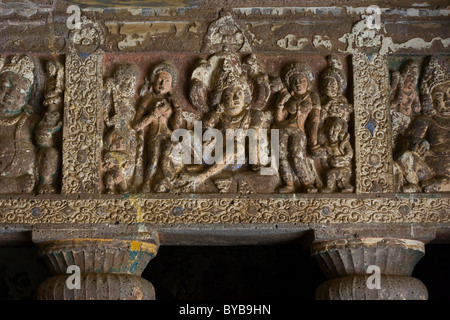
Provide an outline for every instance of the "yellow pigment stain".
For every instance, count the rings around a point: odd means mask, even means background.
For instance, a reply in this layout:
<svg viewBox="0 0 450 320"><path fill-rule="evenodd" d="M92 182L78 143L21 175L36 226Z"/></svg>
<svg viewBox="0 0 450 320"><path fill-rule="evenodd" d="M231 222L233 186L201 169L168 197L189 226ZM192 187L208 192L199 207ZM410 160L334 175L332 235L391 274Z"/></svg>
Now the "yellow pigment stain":
<svg viewBox="0 0 450 320"><path fill-rule="evenodd" d="M136 217L137 222L142 222L143 220L143 213L139 204L138 198L139 200L140 196L138 195L128 195L127 198L136 209L137 213L137 219Z"/></svg>

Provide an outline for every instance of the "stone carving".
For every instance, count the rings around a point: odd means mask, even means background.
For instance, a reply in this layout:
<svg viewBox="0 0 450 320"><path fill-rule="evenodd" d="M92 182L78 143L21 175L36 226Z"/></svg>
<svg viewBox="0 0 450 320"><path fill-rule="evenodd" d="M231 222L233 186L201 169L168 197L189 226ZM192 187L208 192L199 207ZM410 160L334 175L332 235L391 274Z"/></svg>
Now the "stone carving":
<svg viewBox="0 0 450 320"><path fill-rule="evenodd" d="M215 70L212 72L213 76L210 102L211 106L210 110L203 119L203 129L213 128L219 130L225 138L227 129L240 129L245 130L250 128L251 118L250 106L252 97L251 92L243 71L239 57L231 52L227 52L221 54ZM209 178L221 172L230 164L229 169L233 171L238 170L241 166L234 161L235 153L225 155L222 161L217 161L198 173L192 174L183 174L179 179L187 185L186 188L195 190L197 186L203 183ZM212 140L210 144L205 144L202 148L215 148L216 140ZM234 159L229 159L230 155ZM218 58L217 54L214 59Z"/></svg>
<svg viewBox="0 0 450 320"><path fill-rule="evenodd" d="M95 193L99 191L101 154L101 123L100 119L101 111L101 95L103 84L101 71L102 67L102 55L92 54L86 56L75 54L71 54L66 57L66 82L63 136L63 193Z"/></svg>
<svg viewBox="0 0 450 320"><path fill-rule="evenodd" d="M232 14L221 12L221 17L217 20L211 23L208 28L204 43L203 51L212 52L219 52L226 48L235 52L251 52L251 42L250 44L251 36L246 27L242 22L235 20Z"/></svg>
<svg viewBox="0 0 450 320"><path fill-rule="evenodd" d="M103 89L103 78L102 73L103 57L100 47L103 43L103 34L99 23L93 22L83 16L81 16L81 28L72 30L69 36L70 40L68 44L70 53L66 55L65 66L65 98L63 136L63 151L62 171L63 175L62 192L67 194L82 193L92 194L100 192L100 171L102 147L102 135L101 106Z"/></svg>
<svg viewBox="0 0 450 320"><path fill-rule="evenodd" d="M344 35L339 41L347 42L346 53L352 54L354 108L355 138L355 155L356 191L362 193L392 192L394 190L391 141L390 114L386 107L389 103L389 74L386 56L385 28L382 24L376 28L372 28L366 16L362 20L356 23L349 34Z"/></svg>
<svg viewBox="0 0 450 320"><path fill-rule="evenodd" d="M131 126L136 114L135 105L135 96L137 84L139 77L139 71L135 65L131 64L125 64L118 67L113 76L105 81L104 104L104 119L107 129L104 139L103 164L105 169L104 182L107 193L121 193L130 191L129 188L132 187L136 164L137 148L137 143L136 132Z"/></svg>
<svg viewBox="0 0 450 320"><path fill-rule="evenodd" d="M261 160L263 156L261 151L268 155L269 151L268 147L262 148L265 145L269 146L269 138L262 134L262 130L269 130L274 120L273 114L269 109L268 103L272 93L279 92L282 88L282 84L279 77L273 77L269 75L265 67L259 59L253 53L244 60L243 67L247 77L252 95L251 110L251 116L250 129L255 130L257 142L256 154L257 162L250 165L252 170L258 170L262 165Z"/></svg>
<svg viewBox="0 0 450 320"><path fill-rule="evenodd" d="M320 146L313 151L313 158L322 160L322 167L325 172L327 186L321 191L327 193L334 192L338 189L344 192L352 192L354 188L351 184L352 174L352 167L353 149L350 140L350 135L348 131L348 127L353 110L353 106L348 101L344 94L347 85L347 81L343 69L342 64L338 57L328 56L328 66L321 76L321 86L322 92L320 120L318 140Z"/></svg>
<svg viewBox="0 0 450 320"><path fill-rule="evenodd" d="M422 113L415 118L405 131L402 143L403 151L398 154L397 163L404 177L404 184L402 188L403 192L425 192L450 191L450 147L449 143L450 137L450 70L447 62L444 58L433 56L427 62L421 84L422 108Z"/></svg>
<svg viewBox="0 0 450 320"><path fill-rule="evenodd" d="M162 154L166 154L166 149L170 149L170 145L172 131L182 127L183 126L182 107L178 98L172 89L177 85L178 75L176 68L170 62L163 62L154 67L150 76L149 82L151 86L146 94L141 99L134 122L133 128L140 132L138 139L143 139L143 130L148 127L147 133L145 139L147 164L144 171L144 179L142 189L144 193L151 192L154 184L154 179L161 162ZM140 157L144 155L137 155Z"/></svg>
<svg viewBox="0 0 450 320"><path fill-rule="evenodd" d="M36 152L35 147L32 142L33 115L33 111L29 104L29 100L34 82L34 70L35 66L33 60L27 56L22 57L18 56L11 57L10 64L6 63L0 71L0 185L0 194L30 193L34 190L36 179Z"/></svg>
<svg viewBox="0 0 450 320"><path fill-rule="evenodd" d="M63 102L64 80L64 69L61 63L54 61L48 61L46 65L46 84L44 90L44 100L43 104L47 109L42 119L38 125L36 131L36 143L39 148L37 156L37 160L39 173L39 181L38 194L56 193L56 182L59 176L61 155L58 143L60 138L58 134L62 128L61 115Z"/></svg>
<svg viewBox="0 0 450 320"><path fill-rule="evenodd" d="M276 126L280 131L280 174L284 185L279 190L280 193L292 193L301 188L308 192L317 192L321 185L311 157L310 156L310 151L318 147L318 128L320 117L320 102L318 94L311 89L315 78L313 73L307 64L299 62L287 66L285 73L283 77L285 89L281 91L277 102L276 121Z"/></svg>
<svg viewBox="0 0 450 320"><path fill-rule="evenodd" d="M391 106L392 132L393 150L395 151L398 138L403 135L410 123L413 115L419 113L421 110L421 105L418 90L419 66L414 60L408 60L402 65L401 69L392 73L390 102Z"/></svg>
<svg viewBox="0 0 450 320"><path fill-rule="evenodd" d="M169 199L155 199L140 197L133 197L114 199L72 199L62 198L57 201L45 198L27 199L0 199L0 223L34 224L39 223L74 223L78 224L113 223L129 224L133 223L168 224L226 224L265 223L269 224L286 223L304 224L311 227L311 223L328 223L332 224L353 223L448 223L450 219L450 202L448 198L442 197L429 198L412 196L399 198L394 196L371 198L357 197L327 197L327 198L288 196L281 198L264 197L240 198L233 196L227 197L221 196L197 197L173 197Z"/></svg>
<svg viewBox="0 0 450 320"><path fill-rule="evenodd" d="M188 126L189 132L183 138L187 144L187 148L194 160L187 164L181 160L182 156L173 153L176 142L166 149L162 162L162 169L164 177L156 187L158 192L166 192L170 190L180 192L237 192L248 175L254 175L250 180L256 181L263 178L259 177L259 170L268 164L262 160L262 155L269 156L269 142L266 134L260 134L260 130L269 130L274 119L268 104L269 98L272 93L280 90L280 84L278 78L269 76L263 65L255 55L248 55L242 63L240 56L229 50L224 50L211 56L206 60L201 60L192 74L191 81L190 99L195 107L202 115L196 132L192 132L192 127ZM247 134L250 128L255 135L256 151L250 151L245 155L237 151L230 153L226 150L233 142L238 149L246 146L239 143L241 138ZM235 135L228 140L228 130L234 130ZM275 179L267 178L273 180L266 187L274 188ZM214 132L214 137L210 136L208 141L201 141L212 132ZM265 185L259 185L260 191ZM249 162L249 157L254 160Z"/></svg>
<svg viewBox="0 0 450 320"><path fill-rule="evenodd" d="M103 31L101 25L97 22L95 22L84 16L81 16L81 24L80 28L75 28L69 35L70 40L69 44L71 51L86 54L90 54L99 51L100 46L104 43Z"/></svg>
<svg viewBox="0 0 450 320"><path fill-rule="evenodd" d="M64 67L60 62L51 60L47 62L46 67L46 82L44 90L44 100L43 105L46 106L48 111L53 112L61 112L63 104L64 80Z"/></svg>
<svg viewBox="0 0 450 320"><path fill-rule="evenodd" d="M326 176L326 187L322 189L322 192L327 193L335 192L337 188L344 192L353 192L353 187L350 182L352 174L352 167L353 149L350 142L347 123L343 119L335 117L331 117L326 120L324 127L325 134L327 135L327 141L314 151L314 157L316 157L324 159L327 167Z"/></svg>
<svg viewBox="0 0 450 320"><path fill-rule="evenodd" d="M347 122L350 122L350 117L353 112L353 106L348 101L344 94L344 92L347 86L347 81L343 69L342 64L338 57L330 56L328 58L328 68L322 73L321 78L322 99L321 103L322 107L321 114L321 122L328 117L337 117L342 119Z"/></svg>

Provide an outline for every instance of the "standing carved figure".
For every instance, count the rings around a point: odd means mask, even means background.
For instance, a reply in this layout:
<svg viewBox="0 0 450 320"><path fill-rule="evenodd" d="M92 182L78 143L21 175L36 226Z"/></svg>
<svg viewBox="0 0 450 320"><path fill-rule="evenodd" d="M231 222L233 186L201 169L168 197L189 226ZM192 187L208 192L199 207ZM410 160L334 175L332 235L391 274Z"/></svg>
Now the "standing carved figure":
<svg viewBox="0 0 450 320"><path fill-rule="evenodd" d="M43 105L47 108L48 111L53 112L57 111L61 113L61 109L63 104L64 78L64 67L60 62L51 60L47 62L46 67L46 82L44 90L44 101Z"/></svg>
<svg viewBox="0 0 450 320"><path fill-rule="evenodd" d="M419 74L419 66L414 60L407 60L402 66L400 70L392 73L391 95L390 102L391 106L392 128L392 138L394 151L397 143L410 124L412 116L420 112L421 110L421 105L417 89Z"/></svg>
<svg viewBox="0 0 450 320"><path fill-rule="evenodd" d="M61 63L54 61L48 61L46 64L46 82L44 90L44 100L43 105L48 109L37 127L36 134L36 141L38 148L37 160L39 175L39 179L38 194L51 194L56 193L56 183L60 166L60 152L57 147L58 133L62 129L61 114L63 101L64 79L64 69Z"/></svg>
<svg viewBox="0 0 450 320"><path fill-rule="evenodd" d="M118 67L112 78L106 79L104 95L105 109L104 119L107 129L104 140L103 164L106 171L104 175L104 183L108 194L128 192L133 183L136 162L137 146L136 132L132 127L132 122L136 114L135 107L135 96L137 83L139 76L139 71L135 65L131 64L125 64Z"/></svg>
<svg viewBox="0 0 450 320"><path fill-rule="evenodd" d="M246 69L247 76L251 93L252 93L251 112L251 119L250 128L255 130L257 138L256 157L258 159L258 163L249 165L252 170L258 170L262 165L261 160L263 156L269 156L269 140L266 135L260 134L261 130L269 130L273 122L274 118L272 112L268 108L268 102L272 92L281 90L276 87L280 87L279 78L271 78L260 60L253 54L249 55L243 63L243 68Z"/></svg>
<svg viewBox="0 0 450 320"><path fill-rule="evenodd" d="M32 134L31 134L33 122L32 116L33 112L31 107L28 104L34 80L34 62L27 56L22 57L14 56L10 63L5 65L0 71L0 181L0 194L17 193L31 193L34 189L36 178L36 154L35 147L32 142Z"/></svg>
<svg viewBox="0 0 450 320"><path fill-rule="evenodd" d="M434 56L428 61L421 84L422 102L422 114L413 120L405 133L404 150L400 155L397 160L406 181L403 187L403 192L421 192L450 191L450 71L447 62L441 57Z"/></svg>
<svg viewBox="0 0 450 320"><path fill-rule="evenodd" d="M183 123L181 102L173 91L176 85L178 74L176 69L170 62L163 62L155 66L150 76L150 82L151 86L147 94L141 100L136 116L133 128L138 131L142 131L147 127L146 143L147 163L144 173L144 180L142 190L143 193L151 192L157 170L164 148L168 148L170 145L172 131L182 127Z"/></svg>
<svg viewBox="0 0 450 320"><path fill-rule="evenodd" d="M296 185L299 184L305 188L307 192L313 193L318 191L319 184L317 174L314 167L313 161L309 154L311 150L318 147L318 129L320 113L320 103L318 94L312 90L312 86L314 79L314 75L309 66L304 63L298 62L288 66L287 71L284 76L284 83L286 88L280 92L277 104L276 120L280 133L280 174L284 185L279 190L280 193L292 193L296 191Z"/></svg>

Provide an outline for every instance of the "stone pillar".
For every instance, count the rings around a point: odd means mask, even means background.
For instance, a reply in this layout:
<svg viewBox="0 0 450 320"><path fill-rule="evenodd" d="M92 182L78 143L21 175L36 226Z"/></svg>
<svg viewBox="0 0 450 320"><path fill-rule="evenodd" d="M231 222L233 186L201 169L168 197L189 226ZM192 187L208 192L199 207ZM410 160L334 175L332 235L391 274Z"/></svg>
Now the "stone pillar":
<svg viewBox="0 0 450 320"><path fill-rule="evenodd" d="M424 243L417 240L394 238L361 238L351 239L337 239L312 243L312 255L318 262L323 272L329 280L321 284L316 290L315 298L319 300L425 300L429 297L425 285L418 279L411 277L412 272L417 262L424 256L425 250ZM372 265L378 267L380 272L379 283L379 288L374 287L376 274L368 268Z"/></svg>
<svg viewBox="0 0 450 320"><path fill-rule="evenodd" d="M91 239L81 238L46 241L38 244L40 253L44 258L54 276L48 279L39 287L37 296L38 300L155 300L155 291L153 285L140 276L148 263L157 253L159 246L159 241L146 242L127 240L103 239ZM69 284L76 284L72 280L75 274L67 273L68 267L73 265L80 267L80 289L70 288L66 282L69 278Z"/></svg>

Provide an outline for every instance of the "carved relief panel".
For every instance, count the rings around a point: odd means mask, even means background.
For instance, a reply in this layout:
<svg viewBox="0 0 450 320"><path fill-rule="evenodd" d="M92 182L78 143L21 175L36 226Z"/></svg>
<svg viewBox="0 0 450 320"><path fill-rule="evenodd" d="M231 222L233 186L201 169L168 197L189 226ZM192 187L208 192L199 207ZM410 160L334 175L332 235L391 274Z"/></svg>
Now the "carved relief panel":
<svg viewBox="0 0 450 320"><path fill-rule="evenodd" d="M0 146L0 194L56 193L60 187L60 181L61 139L58 133L62 126L61 120L64 83L64 72L61 62L53 58L39 57L33 57L25 55L17 55L0 58L0 129L1 133Z"/></svg>
<svg viewBox="0 0 450 320"><path fill-rule="evenodd" d="M427 192L450 191L450 166L449 162L450 140L450 79L449 58L442 56L430 56L425 58L405 59L397 58L404 61L398 69L391 71L391 109L394 168L397 191L410 192Z"/></svg>
<svg viewBox="0 0 450 320"><path fill-rule="evenodd" d="M318 55L278 55L253 52L247 28L228 14L211 23L206 33L203 53L166 54L155 53L123 54L105 53L100 50L103 32L97 23L84 19L84 28L71 32L69 52L64 59L44 59L21 56L2 57L0 64L1 121L0 162L0 194L31 193L105 193L109 194L162 193L239 193L274 194L278 193L431 192L449 190L447 117L449 78L448 57L401 59L389 65L382 36L366 37L364 24L357 23L348 37L348 47L344 54Z"/></svg>
<svg viewBox="0 0 450 320"><path fill-rule="evenodd" d="M274 56L239 53L227 50L200 56L194 54L172 55L163 60L157 54L106 56L103 101L103 151L102 155L103 189L105 193L159 193L163 192L186 193L251 193L354 192L352 132L353 108L347 97L348 60L345 56L311 57L293 63L291 58L281 59Z"/></svg>

